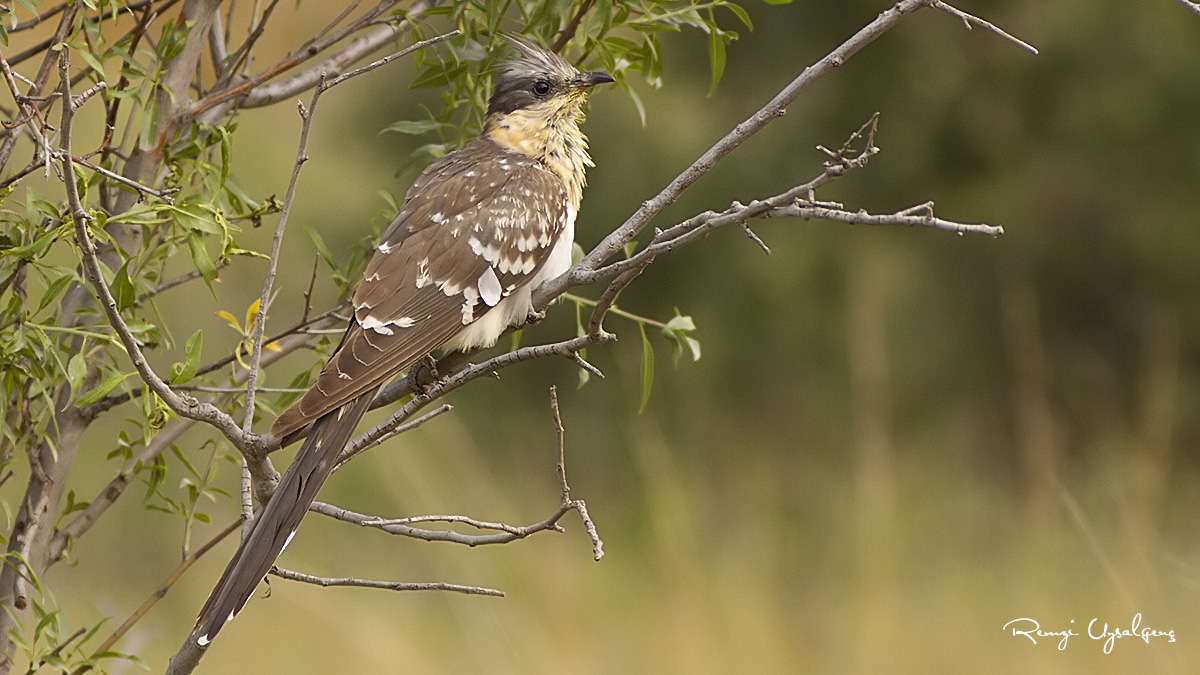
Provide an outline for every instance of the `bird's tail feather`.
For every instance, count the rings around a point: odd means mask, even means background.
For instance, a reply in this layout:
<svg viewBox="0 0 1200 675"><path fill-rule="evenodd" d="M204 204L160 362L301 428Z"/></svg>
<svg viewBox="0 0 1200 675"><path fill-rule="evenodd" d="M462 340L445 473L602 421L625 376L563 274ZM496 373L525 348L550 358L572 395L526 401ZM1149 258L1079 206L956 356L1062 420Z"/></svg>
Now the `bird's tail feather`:
<svg viewBox="0 0 1200 675"><path fill-rule="evenodd" d="M373 399L378 387L374 387L315 421L304 443L281 480L272 497L256 519L249 535L244 538L200 613L193 634L200 646L208 644L224 624L239 612L290 540L321 486L331 474L345 445Z"/></svg>

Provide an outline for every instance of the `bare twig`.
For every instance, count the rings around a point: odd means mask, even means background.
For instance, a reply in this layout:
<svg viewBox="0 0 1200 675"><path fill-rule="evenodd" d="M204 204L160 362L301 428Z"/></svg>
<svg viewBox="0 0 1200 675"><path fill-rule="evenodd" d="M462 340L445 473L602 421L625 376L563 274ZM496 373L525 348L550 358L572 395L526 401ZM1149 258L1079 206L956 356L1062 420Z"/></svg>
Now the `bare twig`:
<svg viewBox="0 0 1200 675"><path fill-rule="evenodd" d="M237 73L243 63L248 63L254 46L263 33L268 22L279 0L272 0L260 16L253 16L248 37L230 56L225 58L224 70L219 71L218 87L226 85L231 77ZM232 14L229 21L232 25ZM233 10L231 6L230 10L231 14Z"/></svg>
<svg viewBox="0 0 1200 675"><path fill-rule="evenodd" d="M343 74L319 85L323 90L331 88L347 80L371 71L388 63L418 50L450 39L459 35L461 31L456 29L447 33L415 43L408 47L382 58L367 65Z"/></svg>
<svg viewBox="0 0 1200 675"><path fill-rule="evenodd" d="M560 506L551 516L540 522L526 526L513 526L500 523L490 523L465 517L438 516L435 520L466 523L481 529L496 530L493 534L470 535L451 530L431 530L411 527L374 516L359 513L318 501L313 503L309 510L344 522L377 529L392 534L427 541L439 541L471 546L507 544L546 530L562 531L557 522L574 507L570 505Z"/></svg>
<svg viewBox="0 0 1200 675"><path fill-rule="evenodd" d="M1003 227L984 224L973 224L951 221L936 217L933 212L933 202L927 202L894 214L870 214L864 211L851 212L820 207L812 207L795 204L773 208L764 213L764 217L796 217L804 219L820 219L853 224L919 227L929 227L960 234L975 233L997 236L1003 235Z"/></svg>
<svg viewBox="0 0 1200 675"><path fill-rule="evenodd" d="M149 194L169 204L173 204L174 200L169 197L181 189L177 187L161 190L152 188L135 180L109 170L101 166L90 163L78 157L74 157L73 162L133 189L142 197ZM58 153L53 153L55 159L62 160Z"/></svg>
<svg viewBox="0 0 1200 675"><path fill-rule="evenodd" d="M550 51L557 53L561 51L570 41L574 36L582 19L594 4L594 0L583 0L579 8L555 41L550 47Z"/></svg>
<svg viewBox="0 0 1200 675"><path fill-rule="evenodd" d="M339 458L335 471L339 469L353 458L393 437L409 431L418 427L438 416L453 410L453 406L449 404L443 404L417 418L399 425L370 442L347 447Z"/></svg>
<svg viewBox="0 0 1200 675"><path fill-rule="evenodd" d="M88 663L72 671L71 675L82 675L94 668L94 663L106 653L140 620L144 617L157 602L162 599L183 574L187 572L196 561L238 528L241 519L234 521L197 550L186 557L169 577L120 626L93 651Z"/></svg>
<svg viewBox="0 0 1200 675"><path fill-rule="evenodd" d="M939 0L934 0L931 6L961 19L968 30L972 29L972 24L977 25L1001 37L1034 54L1040 53L1035 47L1015 37L989 22L962 11Z"/></svg>
<svg viewBox="0 0 1200 675"><path fill-rule="evenodd" d="M137 297L134 304L138 306L153 297L173 288L202 277L204 275L198 270L193 270L173 278L159 283L156 287L145 292ZM228 264L228 258L217 260L214 264L219 269Z"/></svg>
<svg viewBox="0 0 1200 675"><path fill-rule="evenodd" d="M308 109L298 102L299 113L302 120L301 133L293 168L272 240L272 245L258 305L255 325L252 332L252 349L246 388L246 395L243 430L247 432L251 430L254 416L256 389L262 352L267 309L271 295L284 235L294 200L301 170L307 160L306 149L313 115L320 97L324 89L319 85L315 90Z"/></svg>
<svg viewBox="0 0 1200 675"><path fill-rule="evenodd" d="M436 582L400 582L359 579L352 577L333 578L310 575L275 566L268 573L279 578L327 587L336 586L401 591L446 591L474 595L480 595L496 597L504 597L504 593L498 590L484 587Z"/></svg>

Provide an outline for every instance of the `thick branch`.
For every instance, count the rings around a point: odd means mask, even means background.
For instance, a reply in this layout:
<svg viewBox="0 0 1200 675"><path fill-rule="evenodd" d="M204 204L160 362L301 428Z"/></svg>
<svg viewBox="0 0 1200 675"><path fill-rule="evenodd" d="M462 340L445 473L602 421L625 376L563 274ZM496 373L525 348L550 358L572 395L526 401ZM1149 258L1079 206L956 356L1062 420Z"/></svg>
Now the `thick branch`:
<svg viewBox="0 0 1200 675"><path fill-rule="evenodd" d="M368 25L396 2L385 0L374 8L346 26L309 42L266 70L230 87L210 94L192 106L191 115L196 116L208 109L244 97L236 105L241 108L263 107L273 104L316 86L323 74L328 77L341 73L344 68L376 51L408 30L411 24L407 19L376 28L367 34L352 41L332 56L300 73L268 85L268 81L330 47L349 35ZM408 17L417 17L436 3L429 0L418 0L407 12Z"/></svg>

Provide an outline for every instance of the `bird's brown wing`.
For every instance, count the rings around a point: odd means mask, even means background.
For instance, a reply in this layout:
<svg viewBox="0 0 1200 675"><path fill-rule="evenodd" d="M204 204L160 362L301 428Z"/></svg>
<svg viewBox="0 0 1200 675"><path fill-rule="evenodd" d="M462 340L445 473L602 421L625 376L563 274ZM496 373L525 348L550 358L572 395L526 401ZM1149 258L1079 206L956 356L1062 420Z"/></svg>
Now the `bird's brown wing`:
<svg viewBox="0 0 1200 675"><path fill-rule="evenodd" d="M284 438L368 389L376 387L456 335L517 288L529 282L544 263L568 217L568 195L561 180L532 159L480 138L431 166L415 182L404 205L371 258L353 300L354 318L341 344L308 392L276 419L271 430L276 437Z"/></svg>

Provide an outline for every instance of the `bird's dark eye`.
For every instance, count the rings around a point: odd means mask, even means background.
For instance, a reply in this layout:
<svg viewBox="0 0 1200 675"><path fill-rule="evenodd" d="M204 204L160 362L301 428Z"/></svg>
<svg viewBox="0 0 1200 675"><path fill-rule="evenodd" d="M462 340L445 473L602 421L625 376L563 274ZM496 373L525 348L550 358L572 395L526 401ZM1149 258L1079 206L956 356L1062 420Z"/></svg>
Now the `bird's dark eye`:
<svg viewBox="0 0 1200 675"><path fill-rule="evenodd" d="M537 96L545 96L550 92L551 86L549 81L543 79L535 82L532 89Z"/></svg>

